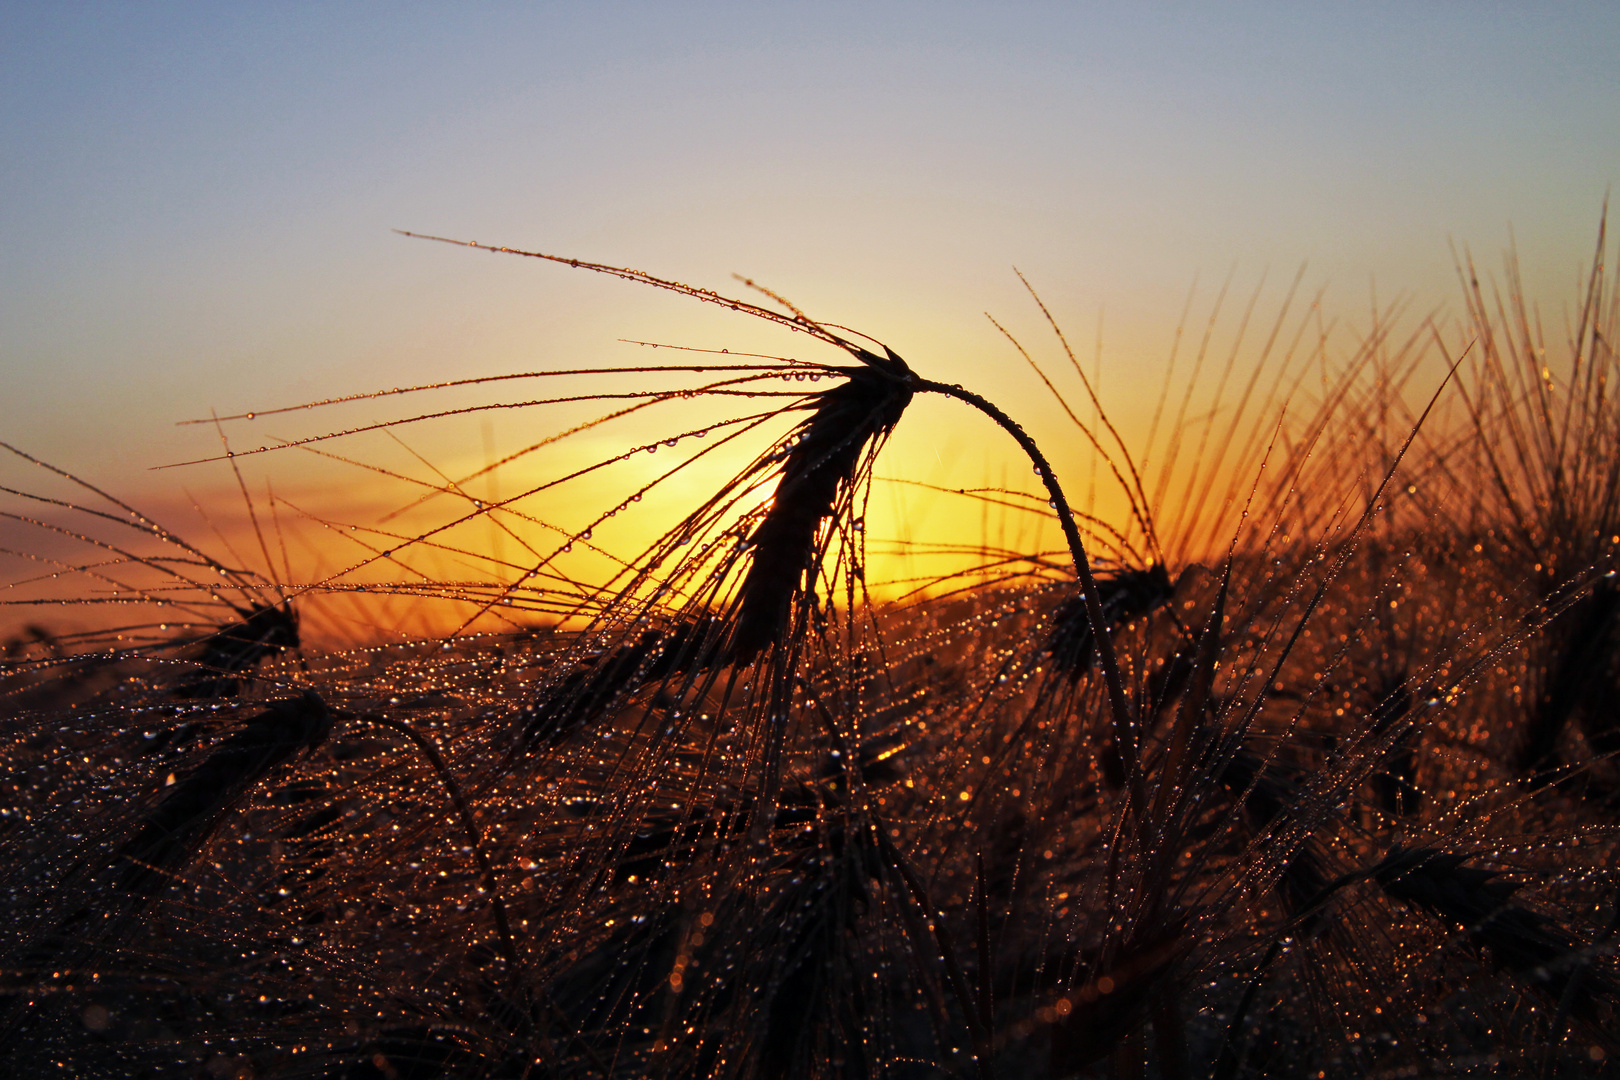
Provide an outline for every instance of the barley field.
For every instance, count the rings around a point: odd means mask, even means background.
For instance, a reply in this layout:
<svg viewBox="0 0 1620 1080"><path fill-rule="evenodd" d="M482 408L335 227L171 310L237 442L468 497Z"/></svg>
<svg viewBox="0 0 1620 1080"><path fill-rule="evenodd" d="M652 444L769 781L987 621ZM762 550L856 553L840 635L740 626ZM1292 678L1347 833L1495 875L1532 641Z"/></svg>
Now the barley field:
<svg viewBox="0 0 1620 1080"><path fill-rule="evenodd" d="M1241 365L1189 328L1147 430L1125 429L1055 321L1007 343L1015 363L1033 365L1067 434L1035 440L1018 418L1036 406L929 379L927 360L812 316L750 281L722 293L569 257L510 263L513 273L612 275L776 325L781 357L659 346L639 368L518 373L284 408L306 435L258 443L268 413L209 418L237 496L204 510L239 527L182 529L5 443L6 641L0 676L0 1059L11 1076L349 1078L697 1077L824 1078L1602 1076L1620 1053L1620 406L1613 397L1620 302L1601 229L1588 275L1562 317L1530 308L1512 276L1460 262L1456 311L1427 319L1386 311L1348 337L1329 335L1303 295L1255 313ZM515 407L577 410L471 475L380 462L358 440ZM884 451L932 399L1019 456L1018 476L994 482L899 476ZM314 455L358 470L398 508L360 521L312 509L260 486L254 468L294 471ZM892 491L922 493L962 528L905 535Z"/></svg>

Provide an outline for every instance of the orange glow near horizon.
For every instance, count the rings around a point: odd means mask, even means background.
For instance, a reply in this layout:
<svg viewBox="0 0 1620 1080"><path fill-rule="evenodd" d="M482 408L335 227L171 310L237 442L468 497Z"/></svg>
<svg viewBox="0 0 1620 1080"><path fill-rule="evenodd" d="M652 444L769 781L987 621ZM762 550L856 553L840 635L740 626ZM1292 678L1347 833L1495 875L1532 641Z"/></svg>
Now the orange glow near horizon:
<svg viewBox="0 0 1620 1080"><path fill-rule="evenodd" d="M173 422L270 409L380 389L512 372L634 366L677 355L629 341L848 362L777 326L573 268L405 239L398 228L599 260L755 299L731 274L760 280L816 318L876 335L927 378L966 386L999 404L1046 447L1074 502L1117 528L1130 520L1118 489L1052 395L985 313L1026 347L1084 423L1094 411L1021 275L1050 307L1173 526L1184 505L1213 520L1231 512L1226 487L1203 473L1256 468L1213 464L1227 444L1245 448L1286 396L1304 413L1324 380L1260 382L1243 423L1229 425L1298 266L1309 265L1270 363L1301 339L1293 364L1346 363L1392 307L1451 329L1461 309L1456 260L1472 247L1486 279L1516 230L1523 298L1556 326L1620 162L1609 47L1620 15L1610 7L1498 10L1485 19L1460 6L1361 8L1030 5L1013 18L994 5L844 5L814 21L785 6L530 5L457 9L242 7L203 16L184 8L10 5L0 38L0 367L0 440L78 474L242 563L265 563L233 479L220 465L149 471L219 452L214 431ZM294 578L324 582L396 532L442 525L457 501L498 499L681 427L677 410L660 408L549 447L404 517L381 520L422 492L588 419L606 403L521 405L568 392L571 381L551 378L371 399L223 424L236 450L385 422L393 426L238 461L255 502L281 511ZM1037 516L926 488L1009 487L1045 503L1005 436L958 404L917 402L882 458L870 508L874 569L895 582L947 575L983 545L1052 553L1057 535ZM450 551L416 544L417 577L497 580L541 559L486 519L446 531ZM602 536L635 553L764 447L763 430L735 461L670 481ZM521 511L568 531L615 495L572 484L522 502ZM75 541L11 521L0 546L70 552ZM578 380L580 393L621 393L671 382ZM55 481L7 462L0 483L30 491ZM497 512L537 550L558 533ZM505 407L411 424L413 414L481 404ZM9 555L12 578L44 569Z"/></svg>
<svg viewBox="0 0 1620 1080"><path fill-rule="evenodd" d="M641 393L694 389L739 377L729 372L625 372L492 382L223 420L211 456L229 446L237 456L154 474L151 490L130 495L130 503L258 584L220 597L238 606L283 595L297 596L308 642L335 646L556 623L577 606L588 619L594 589L620 589L657 543L807 415L779 411L813 390L800 368L734 387L778 396L674 396L643 407ZM1210 305L1208 340L1182 341L1176 362L1112 363L1107 348L1082 361L1125 443L1137 459L1158 417L1142 480L1173 561L1197 558L1238 526L1234 502L1255 480L1264 439L1307 368L1342 370L1359 355L1357 338L1304 332L1321 321L1315 309L1276 300L1262 330L1245 330ZM1068 579L1068 556L1045 492L1009 437L961 402L917 397L877 460L861 506L868 596L886 603L996 580ZM996 367L949 355L910 359L924 372L980 367L983 384L963 382L999 401L1042 444L1085 527L1093 560L1106 570L1117 558L1138 565L1154 559L1110 464L1100 459L1076 423L1087 425L1129 475L1075 368L1047 326L1028 317L1016 332L1051 386L1005 341ZM7 633L28 622L64 632L118 624L106 609L73 607L11 608ZM631 362L603 366L751 363L745 349L721 355L629 347ZM44 547L63 569L96 561L61 533L47 533ZM143 596L161 596L175 585L147 566ZM103 600L113 587L99 571L75 577ZM1201 534L1175 515L1201 495ZM203 601L190 618L229 618L225 603ZM771 494L771 480L755 486L738 508L758 505ZM733 334L763 353L769 338ZM1161 372L1130 381L1116 369ZM6 545L26 551L39 535ZM61 528L80 528L58 511ZM71 587L55 578L45 591Z"/></svg>

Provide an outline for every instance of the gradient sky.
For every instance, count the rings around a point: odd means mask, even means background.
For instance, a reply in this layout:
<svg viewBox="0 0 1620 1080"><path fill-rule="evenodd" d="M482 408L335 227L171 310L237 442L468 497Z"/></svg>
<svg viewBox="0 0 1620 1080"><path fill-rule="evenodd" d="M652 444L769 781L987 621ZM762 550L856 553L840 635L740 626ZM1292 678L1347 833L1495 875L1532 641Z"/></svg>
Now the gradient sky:
<svg viewBox="0 0 1620 1080"><path fill-rule="evenodd" d="M1563 306L1589 253L1602 200L1620 174L1620 4L1165 4L753 3L737 4L316 5L0 4L0 438L124 491L204 481L148 467L210 452L213 434L172 422L410 383L536 368L634 361L630 337L705 346L801 348L733 316L566 268L401 239L394 227L575 255L725 289L736 271L759 278L820 318L860 328L888 342L928 375L975 386L1017 408L1039 389L982 313L1039 338L1040 323L1011 268L1025 271L1075 338L1091 346L1103 310L1104 383L1124 400L1156 379L1190 285L1212 292L1230 271L1240 293L1269 273L1275 300L1300 264L1342 311L1365 313L1371 295L1408 294L1423 311L1454 296L1451 240L1495 265L1514 230L1533 295ZM503 415L494 436L500 446L529 434Z"/></svg>

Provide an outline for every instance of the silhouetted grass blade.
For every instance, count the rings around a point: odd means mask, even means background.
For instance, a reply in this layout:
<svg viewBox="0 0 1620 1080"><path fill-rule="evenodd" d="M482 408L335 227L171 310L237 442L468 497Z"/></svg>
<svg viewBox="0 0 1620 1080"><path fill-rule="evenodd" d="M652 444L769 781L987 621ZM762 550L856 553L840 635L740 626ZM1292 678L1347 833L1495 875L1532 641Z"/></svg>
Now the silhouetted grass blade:
<svg viewBox="0 0 1620 1080"><path fill-rule="evenodd" d="M214 747L204 761L175 785L143 820L135 834L120 850L122 885L132 892L149 893L159 889L168 875L178 871L204 845L226 812L275 768L301 751L316 748L327 738L333 719L321 697L307 690L298 698L278 701Z"/></svg>

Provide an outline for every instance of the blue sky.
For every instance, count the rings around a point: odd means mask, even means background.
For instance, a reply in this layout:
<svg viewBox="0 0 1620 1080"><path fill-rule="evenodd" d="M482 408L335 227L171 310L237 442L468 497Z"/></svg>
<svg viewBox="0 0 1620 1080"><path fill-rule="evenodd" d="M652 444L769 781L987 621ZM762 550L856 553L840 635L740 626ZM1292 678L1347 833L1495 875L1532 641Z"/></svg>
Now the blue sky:
<svg viewBox="0 0 1620 1080"><path fill-rule="evenodd" d="M1031 387L982 312L1036 331L1012 266L1027 273L1077 338L1089 340L1105 310L1105 387L1157 371L1191 282L1285 283L1299 264L1351 315L1367 310L1371 284L1424 310L1455 293L1448 241L1469 245L1492 267L1514 229L1533 293L1557 309L1587 258L1603 196L1620 175L1620 5L1230 4L1213 5L961 4L77 5L0 4L0 438L110 483L148 484L149 466L206 452L211 434L172 421L415 382L538 367L622 361L624 337L738 347L771 342L761 331L610 280L398 238L399 227L623 263L707 286L729 286L733 271L760 278L818 316L877 334L926 371L1018 401Z"/></svg>

